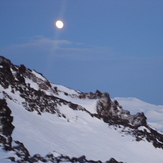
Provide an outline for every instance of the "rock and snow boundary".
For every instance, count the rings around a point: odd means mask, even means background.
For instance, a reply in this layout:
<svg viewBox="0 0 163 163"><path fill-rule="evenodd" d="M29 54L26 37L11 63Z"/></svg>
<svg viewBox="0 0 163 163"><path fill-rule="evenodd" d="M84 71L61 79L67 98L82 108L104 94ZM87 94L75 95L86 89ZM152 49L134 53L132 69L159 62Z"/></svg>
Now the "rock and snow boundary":
<svg viewBox="0 0 163 163"><path fill-rule="evenodd" d="M4 162L12 162L10 161L22 162L89 162L89 160L101 160L95 162L104 162L109 159L109 162L123 162L142 163L151 162L160 163L163 159L163 137L161 132L159 132L159 123L162 120L158 118L159 114L154 118L159 120L157 121L150 121L142 108L141 113L132 113L132 109L135 106L130 105L130 112L122 108L121 98L117 99L111 100L108 93L101 93L99 90L94 93L85 93L73 90L60 85L53 84L40 74L33 70L27 69L24 65L18 66L13 65L10 61L3 57L0 57L0 108L1 110L0 115L1 119L0 142L1 148L7 151L0 150L0 159ZM137 109L141 107L141 103L137 102ZM4 122L8 122L8 125L4 125ZM153 127L158 127L155 131ZM144 104L144 109L147 109ZM127 103L124 108L126 109Z"/></svg>

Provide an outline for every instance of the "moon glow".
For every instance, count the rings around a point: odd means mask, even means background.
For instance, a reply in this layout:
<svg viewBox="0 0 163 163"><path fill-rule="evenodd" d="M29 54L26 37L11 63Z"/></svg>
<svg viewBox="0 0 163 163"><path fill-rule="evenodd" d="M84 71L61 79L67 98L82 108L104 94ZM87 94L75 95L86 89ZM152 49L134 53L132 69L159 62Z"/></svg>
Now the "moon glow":
<svg viewBox="0 0 163 163"><path fill-rule="evenodd" d="M60 29L63 28L64 25L62 21L61 20L57 20L59 21L56 21L55 26L56 24L56 27Z"/></svg>

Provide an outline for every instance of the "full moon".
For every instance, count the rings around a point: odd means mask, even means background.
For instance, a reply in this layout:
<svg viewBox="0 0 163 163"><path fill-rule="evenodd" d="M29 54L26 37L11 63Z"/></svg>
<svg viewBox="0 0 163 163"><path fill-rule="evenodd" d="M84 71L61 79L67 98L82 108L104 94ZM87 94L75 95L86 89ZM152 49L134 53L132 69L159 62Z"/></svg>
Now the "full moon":
<svg viewBox="0 0 163 163"><path fill-rule="evenodd" d="M64 25L62 21L61 20L57 20L59 21L55 21L57 22L55 23L57 28L61 29L61 27L62 29Z"/></svg>

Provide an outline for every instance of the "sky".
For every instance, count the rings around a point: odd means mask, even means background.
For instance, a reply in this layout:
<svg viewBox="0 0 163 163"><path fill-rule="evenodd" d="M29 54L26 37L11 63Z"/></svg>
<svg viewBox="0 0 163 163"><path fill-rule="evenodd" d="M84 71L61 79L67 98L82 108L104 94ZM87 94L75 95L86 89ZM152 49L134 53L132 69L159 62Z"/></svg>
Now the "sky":
<svg viewBox="0 0 163 163"><path fill-rule="evenodd" d="M109 93L111 98L118 97L134 97L149 103L163 106L163 0L72 0L30 0L26 1L18 0L0 0L0 55L10 59L12 63L18 65L23 64L28 68L33 69L43 74L47 79L53 83L61 85L84 92L94 92L98 90ZM64 28L60 29L56 28L55 23L58 18L64 22Z"/></svg>

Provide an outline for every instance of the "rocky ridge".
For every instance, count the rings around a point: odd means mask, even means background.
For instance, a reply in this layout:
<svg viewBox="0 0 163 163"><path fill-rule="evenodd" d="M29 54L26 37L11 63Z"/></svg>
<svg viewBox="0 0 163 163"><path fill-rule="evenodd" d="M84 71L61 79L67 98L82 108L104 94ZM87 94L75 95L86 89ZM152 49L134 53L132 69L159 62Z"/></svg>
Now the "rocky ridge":
<svg viewBox="0 0 163 163"><path fill-rule="evenodd" d="M70 157L61 155L57 156L53 153L49 154L44 157L38 154L31 156L25 146L19 141L15 141L15 145L12 147L12 132L14 129L13 123L12 125L13 118L11 115L11 109L7 107L6 99L8 98L14 100L5 90L10 89L13 94L18 93L22 99L25 99L22 103L25 109L30 112L36 111L40 115L46 112L53 114L57 114L59 118L60 116L68 120L68 118L63 114L62 114L58 108L62 105L66 105L70 108L74 110L79 110L87 112L91 117L97 118L102 120L109 125L115 126L115 128L121 128L121 131L126 134L132 134L138 142L145 139L153 144L155 148L163 148L163 135L162 135L148 126L144 113L138 113L135 115L131 115L129 111L124 110L122 106L116 101L112 101L108 93L102 93L98 90L94 93L85 93L78 91L74 91L70 94L69 92L64 92L50 82L41 74L27 68L23 65L17 66L12 64L11 61L3 57L0 57L0 84L4 91L2 91L3 99L0 99L0 146L5 150L14 151L18 158L10 157L10 160L20 162L26 161L27 162L36 162L40 161L45 162L51 161L52 162L61 162L65 161L74 162L101 162L99 161L87 160L83 155L79 158L70 158ZM60 92L65 96L78 99L97 99L96 113L92 113L82 106L71 102L66 100L59 96ZM112 158L107 162L119 162ZM32 85L35 84L35 87Z"/></svg>

